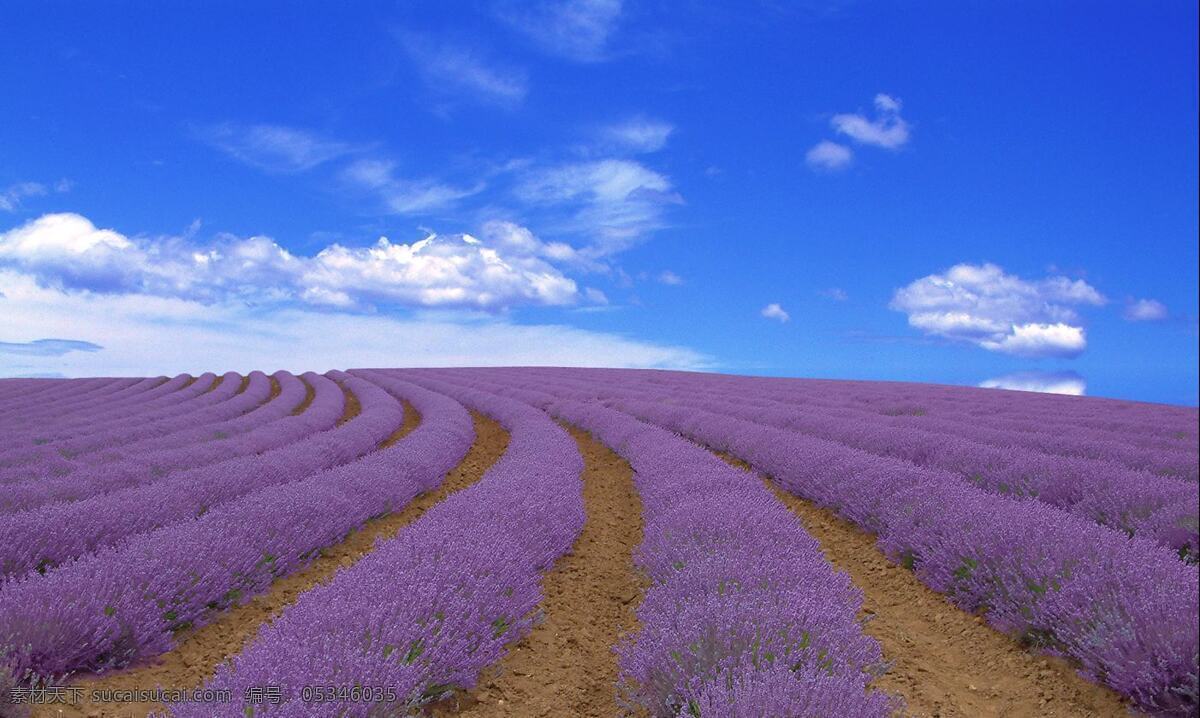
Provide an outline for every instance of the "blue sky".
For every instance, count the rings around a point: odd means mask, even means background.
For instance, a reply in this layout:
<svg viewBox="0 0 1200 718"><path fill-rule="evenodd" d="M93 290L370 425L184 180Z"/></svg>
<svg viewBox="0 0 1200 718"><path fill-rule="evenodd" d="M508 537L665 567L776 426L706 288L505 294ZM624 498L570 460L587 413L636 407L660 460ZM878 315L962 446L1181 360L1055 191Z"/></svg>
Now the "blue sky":
<svg viewBox="0 0 1200 718"><path fill-rule="evenodd" d="M999 385L1188 404L1197 403L1197 8L1195 3L728 3L570 2L358 3L37 3L0 12L0 375L72 375L384 365L553 363L700 368L742 373Z"/></svg>

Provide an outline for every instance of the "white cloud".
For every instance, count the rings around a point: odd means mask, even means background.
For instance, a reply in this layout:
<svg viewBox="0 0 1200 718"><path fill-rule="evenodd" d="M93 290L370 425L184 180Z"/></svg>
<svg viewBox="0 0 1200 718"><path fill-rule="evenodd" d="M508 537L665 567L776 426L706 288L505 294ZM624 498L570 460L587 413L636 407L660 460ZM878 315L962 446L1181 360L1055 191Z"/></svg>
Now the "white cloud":
<svg viewBox="0 0 1200 718"><path fill-rule="evenodd" d="M823 171L834 171L843 169L849 166L853 159L853 151L844 145L826 140L820 142L809 149L805 156L806 161L810 168Z"/></svg>
<svg viewBox="0 0 1200 718"><path fill-rule="evenodd" d="M1014 373L986 380L978 385L981 387L1080 396L1084 395L1086 387L1085 378L1074 372L1048 372L1031 371Z"/></svg>
<svg viewBox="0 0 1200 718"><path fill-rule="evenodd" d="M684 284L684 279L674 272L670 270L663 270L658 276L658 280L660 283L672 286L678 286Z"/></svg>
<svg viewBox="0 0 1200 718"><path fill-rule="evenodd" d="M590 234L600 240L596 252L603 254L621 250L645 233L662 226L662 216L666 205L682 203L682 198L674 191L670 179L634 161L625 159L608 159L598 161L574 163L529 171L514 190L519 200L535 205L564 205L574 209L574 216L569 225L570 229Z"/></svg>
<svg viewBox="0 0 1200 718"><path fill-rule="evenodd" d="M878 94L875 99L876 118L872 120L861 114L837 114L830 120L834 130L851 138L860 143L891 149L896 149L907 143L910 137L910 126L900 115L901 101L886 94Z"/></svg>
<svg viewBox="0 0 1200 718"><path fill-rule="evenodd" d="M451 206L459 200L481 192L486 186L481 181L470 187L455 187L430 178L408 179L395 176L395 163L385 160L366 158L352 162L341 171L340 177L346 183L377 195L386 212L396 214L418 214Z"/></svg>
<svg viewBox="0 0 1200 718"><path fill-rule="evenodd" d="M526 4L517 9L510 5L501 12L501 18L530 38L548 52L579 62L594 62L606 59L609 38L615 30L622 8L621 0L545 0L530 7Z"/></svg>
<svg viewBox="0 0 1200 718"><path fill-rule="evenodd" d="M771 303L764 307L760 312L763 317L784 322L790 321L790 315L777 303Z"/></svg>
<svg viewBox="0 0 1200 718"><path fill-rule="evenodd" d="M688 348L655 343L557 325L520 325L497 319L468 322L398 318L384 315L347 314L302 307L254 306L233 298L213 303L140 294L105 294L70 292L39 285L31 276L0 268L0 281L8 295L0 300L0 314L5 315L4 338L21 341L42 336L70 336L74 342L102 344L102 350L35 356L0 353L0 375L61 373L70 376L154 375L189 372L286 368L295 371L371 366L554 365L712 369L711 359Z"/></svg>
<svg viewBox="0 0 1200 718"><path fill-rule="evenodd" d="M23 200L27 198L45 195L47 191L44 185L34 182L23 182L11 185L0 192L0 211L13 212L20 208Z"/></svg>
<svg viewBox="0 0 1200 718"><path fill-rule="evenodd" d="M610 144L622 149L634 152L645 153L655 152L663 148L674 129L673 125L662 121L640 118L635 118L607 127L602 131L603 138Z"/></svg>
<svg viewBox="0 0 1200 718"><path fill-rule="evenodd" d="M294 173L306 171L355 151L351 145L321 137L311 132L295 128L268 124L243 125L224 123L199 130L199 135L201 139L241 162L269 172Z"/></svg>
<svg viewBox="0 0 1200 718"><path fill-rule="evenodd" d="M403 44L429 88L435 92L468 96L473 99L490 104L511 107L521 104L528 92L528 83L524 71L503 67L499 64L483 57L478 49L433 40L416 36L406 36Z"/></svg>
<svg viewBox="0 0 1200 718"><path fill-rule="evenodd" d="M1076 356L1086 348L1085 333L1075 306L1104 304L1106 300L1097 290L1083 281L1059 276L1031 282L1007 273L994 264L973 265L960 263L940 274L932 274L895 291L890 308L907 313L910 325L928 334L973 343L988 350L1023 356Z"/></svg>
<svg viewBox="0 0 1200 718"><path fill-rule="evenodd" d="M262 303L297 303L366 310L378 304L395 303L407 306L499 310L518 305L567 305L579 301L578 285L547 260L566 255L569 246L542 242L523 228L508 224L505 235L492 225L485 225L486 243L469 235L432 235L411 244L394 243L384 237L368 247L347 247L334 243L311 257L294 255L268 237L225 237L206 245L183 237L128 237L116 231L96 228L88 219L76 214L47 215L0 234L0 266L9 265L39 279L45 285L80 291L150 295L213 302L237 299ZM523 231L528 236L518 242L509 238Z"/></svg>
<svg viewBox="0 0 1200 718"><path fill-rule="evenodd" d="M1159 301L1152 299L1139 299L1128 303L1123 313L1124 318L1129 321L1159 321L1165 319L1168 315L1167 307Z"/></svg>

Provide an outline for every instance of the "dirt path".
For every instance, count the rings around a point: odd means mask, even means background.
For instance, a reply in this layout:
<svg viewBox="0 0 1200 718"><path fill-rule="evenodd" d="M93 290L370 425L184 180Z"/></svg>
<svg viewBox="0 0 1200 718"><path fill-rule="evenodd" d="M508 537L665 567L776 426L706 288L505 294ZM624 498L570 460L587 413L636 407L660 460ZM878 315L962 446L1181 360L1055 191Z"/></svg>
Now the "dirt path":
<svg viewBox="0 0 1200 718"><path fill-rule="evenodd" d="M912 572L888 561L875 545L875 537L829 511L790 494L764 478L776 497L799 517L805 529L820 542L823 552L834 567L849 574L855 585L864 592L865 632L879 641L891 670L873 682L874 687L902 696L908 706L905 715L939 718L1012 717L1129 716L1127 706L1115 692L1080 678L1065 660L1030 653L1015 640L990 628L981 617L969 615L918 581ZM752 471L745 462L716 452L732 464Z"/></svg>
<svg viewBox="0 0 1200 718"><path fill-rule="evenodd" d="M256 596L247 603L232 609L213 623L179 635L175 650L161 656L152 664L103 676L82 679L72 684L83 689L85 701L75 706L57 706L52 711L48 707L34 713L34 718L79 718L141 718L163 707L159 704L147 703L113 705L93 704L85 700L93 689L152 689L157 686L184 688L199 688L225 659L239 652L257 633L260 626L277 615L303 592L330 580L339 568L352 565L371 551L377 538L390 536L414 521L447 496L476 482L504 452L508 443L508 436L498 423L473 412L476 439L465 458L446 478L437 490L418 496L401 511L372 520L337 544L327 548L305 569L275 581L268 592ZM413 428L419 419L415 411L406 412L405 424Z"/></svg>
<svg viewBox="0 0 1200 718"><path fill-rule="evenodd" d="M632 471L626 462L583 431L568 427L586 461L583 475L586 522L571 552L561 558L543 579L545 620L536 625L529 635L510 648L504 659L484 673L475 691L434 707L434 716L511 716L515 718L616 716L619 712L615 701L616 657L612 650L621 635L636 628L634 611L642 594L642 584L632 562L632 551L642 538L641 504L632 483Z"/></svg>

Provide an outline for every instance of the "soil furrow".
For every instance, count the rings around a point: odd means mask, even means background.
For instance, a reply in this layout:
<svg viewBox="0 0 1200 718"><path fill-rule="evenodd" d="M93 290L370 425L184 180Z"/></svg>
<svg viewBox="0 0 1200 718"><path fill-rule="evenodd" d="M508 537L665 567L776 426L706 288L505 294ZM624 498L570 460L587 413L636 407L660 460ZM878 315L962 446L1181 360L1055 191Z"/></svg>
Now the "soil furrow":
<svg viewBox="0 0 1200 718"><path fill-rule="evenodd" d="M48 707L34 713L34 718L65 718L85 716L89 718L141 718L164 707L154 703L122 704L96 704L87 700L93 690L153 689L158 686L174 688L199 688L222 662L239 652L258 632L260 626L277 616L303 592L329 581L340 568L352 565L373 550L376 540L391 537L449 495L473 484L504 454L509 436L499 424L472 411L476 436L473 445L462 462L447 476L436 490L418 496L400 511L371 520L337 544L326 548L304 569L274 581L269 590L230 610L211 624L179 634L175 649L159 657L151 664L105 675L82 678L72 684L83 689L83 701L77 705Z"/></svg>
<svg viewBox="0 0 1200 718"><path fill-rule="evenodd" d="M585 432L568 426L586 462L583 475L586 522L571 552L561 558L542 580L544 617L526 637L509 647L509 653L497 664L484 672L476 689L438 704L431 711L434 716L511 716L516 718L618 716L616 699L617 660L613 648L622 636L636 629L635 611L645 586L633 563L632 552L642 538L641 503L632 483L632 471L627 462Z"/></svg>
<svg viewBox="0 0 1200 718"><path fill-rule="evenodd" d="M409 434L419 425L421 418L420 414L412 404L407 401L401 400L404 412L402 425L378 445L378 449L384 449L391 446Z"/></svg>
<svg viewBox="0 0 1200 718"><path fill-rule="evenodd" d="M316 393L314 387L307 380L302 377L298 377L305 387L306 393L304 400L290 413L295 416L302 414L314 401Z"/></svg>
<svg viewBox="0 0 1200 718"><path fill-rule="evenodd" d="M278 379L273 375L268 377L270 384L270 392L267 399L268 402L279 396L282 390L282 387Z"/></svg>
<svg viewBox="0 0 1200 718"><path fill-rule="evenodd" d="M344 412L337 422L337 426L343 425L361 413L361 402L353 391L346 384L338 383L345 395L345 403Z"/></svg>
<svg viewBox="0 0 1200 718"><path fill-rule="evenodd" d="M217 377L208 388L201 392L202 394L206 394L211 392L218 388L225 378L224 374L217 376Z"/></svg>
<svg viewBox="0 0 1200 718"><path fill-rule="evenodd" d="M876 546L876 538L830 511L795 496L762 477L775 496L797 516L806 530L819 541L826 557L834 567L849 574L854 584L864 592L865 632L879 641L891 668L873 682L874 687L901 696L907 704L904 715L940 718L1011 717L1128 716L1127 706L1115 692L1081 678L1066 660L1029 652L1015 639L993 630L982 618L965 612L918 581L913 573L889 561ZM752 471L752 467L737 458L715 452L731 464Z"/></svg>

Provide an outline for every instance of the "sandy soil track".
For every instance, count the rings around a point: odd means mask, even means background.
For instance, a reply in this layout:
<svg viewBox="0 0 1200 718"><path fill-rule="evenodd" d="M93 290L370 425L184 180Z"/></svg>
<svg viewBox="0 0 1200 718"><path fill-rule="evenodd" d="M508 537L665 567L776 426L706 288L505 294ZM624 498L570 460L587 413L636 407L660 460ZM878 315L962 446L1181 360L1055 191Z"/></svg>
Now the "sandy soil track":
<svg viewBox="0 0 1200 718"><path fill-rule="evenodd" d="M829 511L784 491L766 477L762 478L780 501L799 517L805 529L820 542L824 555L837 569L847 573L864 594L865 632L879 641L892 668L872 685L902 697L908 705L904 715L938 718L1010 717L1129 716L1127 706L1115 692L1080 678L1065 660L1033 654L1013 639L990 628L982 618L966 613L920 582L912 572L888 561L875 545L875 537ZM731 464L753 471L744 461L716 452Z"/></svg>
<svg viewBox="0 0 1200 718"><path fill-rule="evenodd" d="M337 544L327 548L305 569L275 581L268 591L229 611L215 622L179 635L176 648L151 664L102 676L84 678L72 684L84 689L85 699L93 689L149 689L159 686L186 688L199 688L225 659L238 653L256 634L261 625L276 616L303 592L330 580L338 569L352 565L371 551L377 539L389 537L418 518L448 495L477 482L507 448L508 435L499 424L474 412L476 439L466 457L446 478L438 489L419 496L401 511L372 520ZM97 718L141 718L163 707L159 704L143 703L118 706L85 702L75 706L45 707L33 714L36 718L80 717ZM417 425L420 416L406 404L404 427L383 443L394 442Z"/></svg>
<svg viewBox="0 0 1200 718"><path fill-rule="evenodd" d="M616 692L617 662L612 649L622 634L635 628L634 610L640 602L643 584L633 565L632 551L642 538L641 502L632 484L632 471L625 461L583 431L568 426L585 460L584 481L586 523L571 552L561 558L542 580L544 619L523 639L510 647L507 656L482 674L478 687L468 694L443 702L430 712L436 716L510 716L516 718L617 716Z"/></svg>

